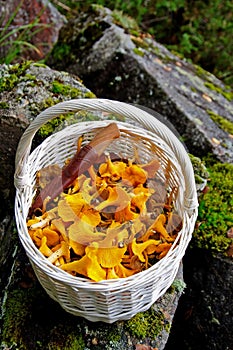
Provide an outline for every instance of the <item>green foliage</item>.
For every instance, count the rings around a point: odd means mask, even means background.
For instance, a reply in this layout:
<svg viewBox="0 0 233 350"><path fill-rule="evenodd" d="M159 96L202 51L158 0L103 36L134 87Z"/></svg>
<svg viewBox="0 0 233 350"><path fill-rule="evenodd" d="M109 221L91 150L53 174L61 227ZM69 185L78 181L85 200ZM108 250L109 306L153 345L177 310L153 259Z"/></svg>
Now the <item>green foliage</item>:
<svg viewBox="0 0 233 350"><path fill-rule="evenodd" d="M70 55L71 47L68 45L64 43L61 43L63 44L57 45L55 46L53 52L54 56L57 61L62 61L66 56Z"/></svg>
<svg viewBox="0 0 233 350"><path fill-rule="evenodd" d="M16 8L12 14L9 18L6 24L3 25L4 15L0 20L0 46L2 53L2 58L0 55L0 63L4 63L9 64L17 60L21 60L22 53L26 50L31 50L40 53L39 49L34 45L32 43L32 38L40 31L48 27L48 25L40 23L40 17L43 11L43 9L33 21L27 24L16 26L12 25L23 3L23 0L21 0Z"/></svg>
<svg viewBox="0 0 233 350"><path fill-rule="evenodd" d="M179 0L177 1L160 1L155 3L151 0L148 5L148 12L142 20L142 24L148 24L147 28L156 38L160 42L166 45L170 48L180 53L214 74L228 84L232 84L233 80L233 65L232 58L233 48L231 43L231 39L233 34L232 17L233 5L232 1L226 0L208 1L204 2L200 0L196 1Z"/></svg>
<svg viewBox="0 0 233 350"><path fill-rule="evenodd" d="M210 174L209 191L203 194L200 199L198 219L197 220L199 227L194 231L192 244L200 248L209 249L216 253L217 252L225 253L232 241L231 239L227 237L227 232L233 225L233 199L232 195L233 191L233 164L228 164L216 163L207 168Z"/></svg>
<svg viewBox="0 0 233 350"><path fill-rule="evenodd" d="M131 17L127 15L123 14L123 12L118 10L114 10L112 13L112 16L116 24L117 24L130 31L138 31L139 29L139 28L136 21Z"/></svg>

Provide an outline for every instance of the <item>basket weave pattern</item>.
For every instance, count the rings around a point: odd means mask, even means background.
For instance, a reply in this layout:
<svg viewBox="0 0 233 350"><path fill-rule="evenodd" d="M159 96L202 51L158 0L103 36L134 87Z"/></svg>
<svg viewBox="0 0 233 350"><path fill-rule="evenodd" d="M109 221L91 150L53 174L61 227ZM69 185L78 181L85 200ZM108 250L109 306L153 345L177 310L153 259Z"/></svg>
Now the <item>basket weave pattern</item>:
<svg viewBox="0 0 233 350"><path fill-rule="evenodd" d="M16 161L15 184L16 188L15 213L19 236L35 272L41 284L52 299L57 300L65 310L75 315L82 316L92 321L103 321L109 323L119 320L129 319L138 312L147 310L159 297L165 293L174 280L181 261L191 237L197 214L197 199L193 171L190 161L182 145L167 127L149 114L133 106L121 102L98 99L81 99L64 102L49 108L40 114L32 123L21 138L16 155ZM127 118L132 122L130 123L116 121L121 132L121 138L113 141L109 147L108 151L112 151L125 158L133 158L136 145L142 164L156 158L160 161L160 167L157 176L170 189L177 188L173 199L175 207L183 222L183 227L166 256L148 269L129 277L98 282L93 282L85 278L72 276L53 265L42 255L32 241L28 233L26 222L28 211L35 193L36 172L47 165L58 163L62 167L67 158L73 155L76 150L76 143L79 136L85 135L84 144L89 142L98 130L113 121L103 120L92 122L82 122L67 127L49 137L30 154L32 140L37 130L47 121L61 114L79 110L98 110L117 114Z"/></svg>

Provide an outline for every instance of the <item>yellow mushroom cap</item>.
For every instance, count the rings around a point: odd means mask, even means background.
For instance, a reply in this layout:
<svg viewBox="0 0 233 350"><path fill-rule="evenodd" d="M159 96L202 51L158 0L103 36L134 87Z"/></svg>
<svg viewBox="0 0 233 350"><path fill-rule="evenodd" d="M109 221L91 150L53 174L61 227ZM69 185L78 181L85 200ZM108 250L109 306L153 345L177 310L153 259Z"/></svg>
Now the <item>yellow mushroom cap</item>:
<svg viewBox="0 0 233 350"><path fill-rule="evenodd" d="M44 256L48 257L52 255L53 253L51 249L47 246L47 237L45 236L43 236L41 240L41 245L39 249L39 250Z"/></svg>
<svg viewBox="0 0 233 350"><path fill-rule="evenodd" d="M147 179L147 175L146 171L142 169L139 165L133 164L129 166L128 166L125 171L122 175L122 178L125 183L134 187L138 186L139 184L143 184L145 183Z"/></svg>
<svg viewBox="0 0 233 350"><path fill-rule="evenodd" d="M106 248L99 248L97 249L95 248L94 247L97 258L98 263L103 267L108 268L112 268L121 263L123 257L126 251L127 247L128 246L125 246L121 248L116 247ZM93 249L93 247L89 246L91 247L87 247L87 249Z"/></svg>
<svg viewBox="0 0 233 350"><path fill-rule="evenodd" d="M152 239L142 243L137 243L135 238L132 242L132 245L131 245L133 253L138 257L141 262L145 262L146 260L143 254L143 253L146 249L147 248L151 245L152 245L156 246L162 242L158 240L152 240Z"/></svg>

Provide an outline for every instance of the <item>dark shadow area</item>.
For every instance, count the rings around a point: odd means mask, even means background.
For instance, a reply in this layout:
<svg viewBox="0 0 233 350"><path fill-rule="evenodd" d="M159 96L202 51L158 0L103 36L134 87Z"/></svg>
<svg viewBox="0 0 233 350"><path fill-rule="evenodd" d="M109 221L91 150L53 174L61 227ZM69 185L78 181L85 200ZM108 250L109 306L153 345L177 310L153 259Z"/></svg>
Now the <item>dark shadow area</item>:
<svg viewBox="0 0 233 350"><path fill-rule="evenodd" d="M185 292L180 299L179 304L174 319L171 331L165 350L172 350L176 349L183 350L233 350L233 334L232 330L233 318L233 276L232 272L233 266L230 260L219 257L213 258L209 252L199 249L190 249L189 247L184 258L184 280L187 285Z"/></svg>

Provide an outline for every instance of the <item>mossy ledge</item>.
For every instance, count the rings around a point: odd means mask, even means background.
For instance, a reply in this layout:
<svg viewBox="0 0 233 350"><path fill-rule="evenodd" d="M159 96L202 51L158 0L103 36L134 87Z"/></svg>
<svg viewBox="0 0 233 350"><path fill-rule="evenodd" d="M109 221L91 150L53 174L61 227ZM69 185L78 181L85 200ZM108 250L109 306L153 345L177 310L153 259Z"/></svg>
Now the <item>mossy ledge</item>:
<svg viewBox="0 0 233 350"><path fill-rule="evenodd" d="M24 62L11 65L2 65L0 72L0 89L1 99L0 108L3 109L18 110L18 104L26 105L24 113L28 118L29 122L42 111L62 101L78 98L95 98L96 96L91 91L86 88L78 78L71 77L67 73L63 72L54 71L44 64L40 64L29 61ZM46 124L38 131L39 140L48 136L60 127L75 114L73 113L67 113L69 114L59 116Z"/></svg>
<svg viewBox="0 0 233 350"><path fill-rule="evenodd" d="M214 85L212 82L205 82L205 86L210 89L210 90L215 91L223 96L229 101L231 102L233 99L233 91L230 90L230 87L224 87L227 89L225 90L219 86Z"/></svg>
<svg viewBox="0 0 233 350"><path fill-rule="evenodd" d="M85 343L80 329L77 325L73 327L71 322L67 321L66 327L62 326L58 321L61 316L59 314L60 310L53 306L45 293L37 283L36 283L31 287L22 288L18 287L7 293L5 302L3 306L4 310L2 321L1 345L3 349L26 350L31 349L68 350L83 350L85 347ZM56 314L58 312L57 316L51 317L50 311ZM47 305L47 312L43 306L43 305ZM33 328L36 323L37 329Z"/></svg>
<svg viewBox="0 0 233 350"><path fill-rule="evenodd" d="M1 76L0 74L0 93L4 91L10 91L19 83L23 76L24 79L27 70L30 66L33 63L30 61L26 61L22 63L18 63L14 65L10 65L9 67L8 74L4 76Z"/></svg>
<svg viewBox="0 0 233 350"><path fill-rule="evenodd" d="M210 175L208 183L208 186L202 195L199 200L199 212L197 222L197 227L194 232L193 237L192 246L196 246L199 248L209 249L213 254L220 253L227 256L227 251L233 239L227 237L227 232L233 225L233 200L232 196L233 190L233 164L216 163L212 164L207 165L207 168Z"/></svg>
<svg viewBox="0 0 233 350"><path fill-rule="evenodd" d="M132 336L136 336L138 338L143 339L147 337L149 337L152 339L156 339L156 338L162 331L164 328L168 333L170 330L170 324L166 319L163 313L159 311L155 311L152 307L148 311L144 312L140 312L128 321L126 321L125 326L126 328Z"/></svg>
<svg viewBox="0 0 233 350"><path fill-rule="evenodd" d="M232 135L233 135L233 123L222 116L217 114L210 110L207 110L207 112L212 120L223 130Z"/></svg>

